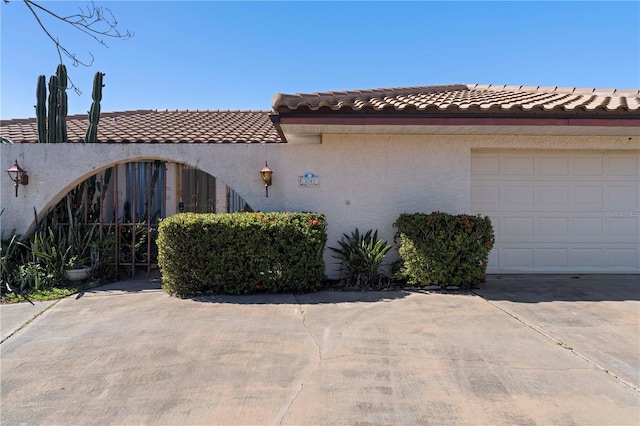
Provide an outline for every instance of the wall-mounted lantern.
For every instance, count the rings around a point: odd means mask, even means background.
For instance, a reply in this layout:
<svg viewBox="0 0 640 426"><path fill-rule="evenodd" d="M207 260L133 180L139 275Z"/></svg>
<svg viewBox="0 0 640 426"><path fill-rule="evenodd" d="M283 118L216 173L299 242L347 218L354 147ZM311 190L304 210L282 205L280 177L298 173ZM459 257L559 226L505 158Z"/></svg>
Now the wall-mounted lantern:
<svg viewBox="0 0 640 426"><path fill-rule="evenodd" d="M15 184L15 196L18 197L18 191L19 185L24 185L24 186L28 185L28 176L26 171L21 168L16 159L14 166L6 170L9 175L11 179Z"/></svg>
<svg viewBox="0 0 640 426"><path fill-rule="evenodd" d="M273 172L268 166L266 160L264 168L262 168L260 172L263 180L264 181L266 196L268 199L268 187L271 186L272 182L272 176Z"/></svg>

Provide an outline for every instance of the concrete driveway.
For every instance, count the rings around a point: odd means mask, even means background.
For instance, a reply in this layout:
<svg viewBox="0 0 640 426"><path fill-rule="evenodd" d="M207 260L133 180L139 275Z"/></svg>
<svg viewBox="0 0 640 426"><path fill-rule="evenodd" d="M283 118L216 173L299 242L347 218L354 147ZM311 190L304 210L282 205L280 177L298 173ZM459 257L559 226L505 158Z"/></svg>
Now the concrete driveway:
<svg viewBox="0 0 640 426"><path fill-rule="evenodd" d="M168 424L172 425L221 424L599 424L637 425L640 421L640 276L582 276L578 278L546 276L491 276L483 289L474 293L383 292L363 293L323 292L304 295L268 295L204 298L181 300L164 295L157 280L141 279L108 285L59 301L2 342L1 347L1 424L6 425L24 424ZM4 337L5 320L21 307L1 306Z"/></svg>

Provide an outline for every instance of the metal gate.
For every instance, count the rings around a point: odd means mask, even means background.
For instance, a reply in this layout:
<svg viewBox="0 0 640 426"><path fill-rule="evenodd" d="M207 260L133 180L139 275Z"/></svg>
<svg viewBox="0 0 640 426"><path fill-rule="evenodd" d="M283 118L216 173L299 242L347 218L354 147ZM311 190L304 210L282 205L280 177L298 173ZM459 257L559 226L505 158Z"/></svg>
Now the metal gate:
<svg viewBox="0 0 640 426"><path fill-rule="evenodd" d="M166 169L165 163L158 161L151 162L135 162L118 165L104 171L89 179L85 185L84 209L98 227L101 246L102 263L115 267L115 272L119 276L124 267L133 277L138 269L144 269L149 274L152 268L157 262L157 247L155 243L158 221L166 215L167 186L165 181ZM96 188L91 188L92 183ZM85 223L90 224L89 219Z"/></svg>
<svg viewBox="0 0 640 426"><path fill-rule="evenodd" d="M180 164L157 161L146 161L117 164L91 177L74 188L53 210L56 226L73 226L77 223L98 228L99 248L97 256L102 264L112 267L117 277L134 276L137 271L144 271L148 274L156 267L158 252L156 242L158 221L168 215L182 211L193 212L232 212L250 210L244 199L224 184L217 183L216 178L203 171ZM217 188L224 188L224 204L218 205ZM168 167L172 172L174 188L167 184Z"/></svg>

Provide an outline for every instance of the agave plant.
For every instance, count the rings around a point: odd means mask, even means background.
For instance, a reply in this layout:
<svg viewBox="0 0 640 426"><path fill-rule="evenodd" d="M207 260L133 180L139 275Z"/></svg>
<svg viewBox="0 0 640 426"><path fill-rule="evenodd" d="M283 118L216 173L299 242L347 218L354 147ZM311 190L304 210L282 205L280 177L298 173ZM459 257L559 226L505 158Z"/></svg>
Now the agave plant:
<svg viewBox="0 0 640 426"><path fill-rule="evenodd" d="M344 234L342 239L338 241L339 247L328 247L336 254L332 256L339 261L341 271L343 275L342 282L351 288L366 289L378 289L382 288L387 280L384 274L380 273L380 266L385 256L391 248L386 241L378 239L377 231L370 230L361 235L357 228L350 235Z"/></svg>

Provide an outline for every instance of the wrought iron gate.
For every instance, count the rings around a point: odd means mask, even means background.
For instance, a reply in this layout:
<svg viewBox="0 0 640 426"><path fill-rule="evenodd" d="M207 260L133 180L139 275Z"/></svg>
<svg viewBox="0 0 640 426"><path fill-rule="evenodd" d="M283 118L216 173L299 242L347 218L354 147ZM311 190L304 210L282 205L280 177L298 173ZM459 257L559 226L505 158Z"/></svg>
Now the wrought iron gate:
<svg viewBox="0 0 640 426"><path fill-rule="evenodd" d="M200 170L179 164L156 161L120 163L95 175L80 184L65 197L54 210L57 226L71 226L76 222L81 222L86 226L97 226L100 245L100 262L114 268L118 278L126 269L126 274L134 276L136 271L145 270L148 275L157 263L158 252L156 242L158 221L168 214L182 211L201 212L219 212L216 178ZM250 210L244 199L224 184L223 212L232 212ZM169 165L174 172L177 189L168 194L171 187L167 185L167 171Z"/></svg>
<svg viewBox="0 0 640 426"><path fill-rule="evenodd" d="M108 248L113 246L113 257L105 262L115 267L117 274L125 266L133 277L137 269L143 268L150 274L153 265L157 264L157 247L155 242L158 220L165 216L166 208L167 188L165 180L166 170L165 163L158 161L153 162L135 162L118 165L98 175L96 182L96 200L90 204L98 207L98 223L101 242ZM119 182L124 177L125 182Z"/></svg>

